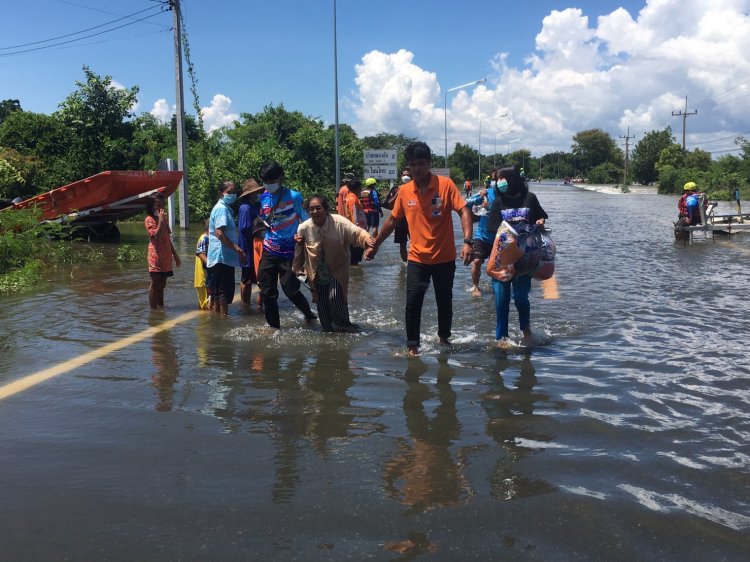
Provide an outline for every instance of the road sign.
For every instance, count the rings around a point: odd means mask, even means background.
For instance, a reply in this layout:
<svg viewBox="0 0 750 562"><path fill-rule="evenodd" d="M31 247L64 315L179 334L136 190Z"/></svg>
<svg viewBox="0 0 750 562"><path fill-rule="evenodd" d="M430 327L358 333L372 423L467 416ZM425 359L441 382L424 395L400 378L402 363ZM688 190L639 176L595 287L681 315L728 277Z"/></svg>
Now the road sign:
<svg viewBox="0 0 750 562"><path fill-rule="evenodd" d="M397 168L396 170L397 161L396 150L364 150L364 178L371 177L378 179L395 179L397 176Z"/></svg>
<svg viewBox="0 0 750 562"><path fill-rule="evenodd" d="M396 150L368 150L364 150L364 164L374 164L391 165L395 166L397 163L396 154Z"/></svg>
<svg viewBox="0 0 750 562"><path fill-rule="evenodd" d="M395 179L397 176L397 170L395 165L393 166L374 164L364 164L364 177L367 178L371 177L377 179Z"/></svg>

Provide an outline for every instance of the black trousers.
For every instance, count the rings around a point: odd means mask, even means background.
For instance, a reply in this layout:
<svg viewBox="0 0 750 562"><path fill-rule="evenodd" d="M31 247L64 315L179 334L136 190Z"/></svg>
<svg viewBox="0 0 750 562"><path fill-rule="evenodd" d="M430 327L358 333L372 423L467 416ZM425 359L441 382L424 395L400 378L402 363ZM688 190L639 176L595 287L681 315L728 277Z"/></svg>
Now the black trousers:
<svg viewBox="0 0 750 562"><path fill-rule="evenodd" d="M280 283L284 293L297 308L309 319L315 318L308 301L300 290L300 282L292 271L292 259L274 255L264 250L262 254L258 269L258 281L260 286L266 320L270 327L280 328L280 322L278 304L278 284Z"/></svg>
<svg viewBox="0 0 750 562"><path fill-rule="evenodd" d="M452 291L456 266L454 261L439 264L429 265L409 261L407 267L407 289L405 319L408 346L419 346L420 342L421 314L425 294L432 279L433 283L438 313L438 335L442 340L451 337L452 315Z"/></svg>

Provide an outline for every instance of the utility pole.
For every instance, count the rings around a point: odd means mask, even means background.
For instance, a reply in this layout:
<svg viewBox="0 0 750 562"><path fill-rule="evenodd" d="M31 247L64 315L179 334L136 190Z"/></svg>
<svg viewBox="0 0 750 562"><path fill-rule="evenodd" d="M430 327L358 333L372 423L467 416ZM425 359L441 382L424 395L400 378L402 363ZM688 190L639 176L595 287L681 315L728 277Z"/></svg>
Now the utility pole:
<svg viewBox="0 0 750 562"><path fill-rule="evenodd" d="M685 98L685 110L677 112L672 111L672 116L681 116L683 124L682 129L682 148L684 152L686 148L686 120L688 116L698 114L697 110L690 112L687 111L687 95Z"/></svg>
<svg viewBox="0 0 750 562"><path fill-rule="evenodd" d="M629 152L629 140L635 138L635 134L634 136L629 135L629 127L628 127L626 136L619 135L619 138L625 139L625 149L624 172L624 186L627 187L628 185L628 174Z"/></svg>
<svg viewBox="0 0 750 562"><path fill-rule="evenodd" d="M186 230L189 226L188 187L188 171L185 147L186 143L185 117L184 110L184 96L182 78L182 59L181 26L180 0L168 0L173 16L175 70L176 92L176 125L177 147L177 160L178 170L183 171L183 177L178 187L179 201L180 227Z"/></svg>

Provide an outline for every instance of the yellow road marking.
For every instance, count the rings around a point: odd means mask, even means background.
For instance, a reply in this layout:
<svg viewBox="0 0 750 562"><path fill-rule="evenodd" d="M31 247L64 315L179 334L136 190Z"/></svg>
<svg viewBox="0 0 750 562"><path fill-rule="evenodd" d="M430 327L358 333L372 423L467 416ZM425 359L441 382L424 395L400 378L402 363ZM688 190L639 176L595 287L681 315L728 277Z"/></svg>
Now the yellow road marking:
<svg viewBox="0 0 750 562"><path fill-rule="evenodd" d="M151 337L163 331L168 330L181 323L192 319L203 312L199 310L193 310L161 324L147 329L141 332L103 346L99 348L49 368L37 372L7 384L0 386L0 400L21 392L48 380L114 352Z"/></svg>

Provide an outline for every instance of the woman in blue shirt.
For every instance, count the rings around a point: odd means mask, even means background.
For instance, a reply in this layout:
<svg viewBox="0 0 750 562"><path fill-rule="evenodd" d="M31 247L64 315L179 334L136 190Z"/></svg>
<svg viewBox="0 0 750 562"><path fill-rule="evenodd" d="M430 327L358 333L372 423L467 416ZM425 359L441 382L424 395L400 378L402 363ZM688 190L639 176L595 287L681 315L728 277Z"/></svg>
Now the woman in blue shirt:
<svg viewBox="0 0 750 562"><path fill-rule="evenodd" d="M245 261L246 257L244 252L238 244L238 231L232 207L237 198L235 185L230 181L222 181L219 187L219 200L212 209L209 221L209 243L207 259L207 268L211 270L210 276L212 287L212 294L215 301L215 310L225 316L228 316L228 305L233 301L235 289L235 268Z"/></svg>

